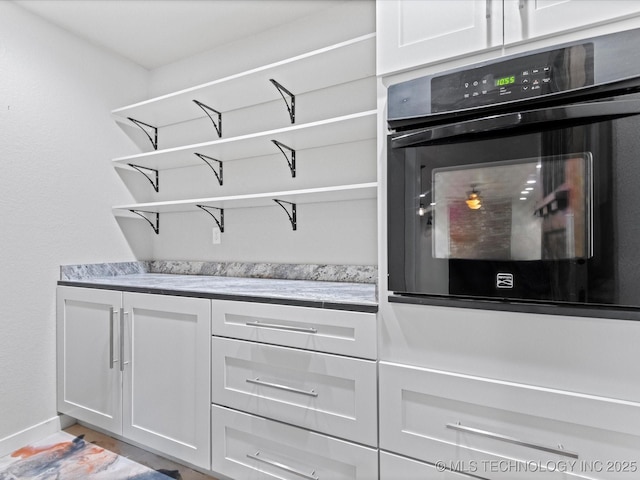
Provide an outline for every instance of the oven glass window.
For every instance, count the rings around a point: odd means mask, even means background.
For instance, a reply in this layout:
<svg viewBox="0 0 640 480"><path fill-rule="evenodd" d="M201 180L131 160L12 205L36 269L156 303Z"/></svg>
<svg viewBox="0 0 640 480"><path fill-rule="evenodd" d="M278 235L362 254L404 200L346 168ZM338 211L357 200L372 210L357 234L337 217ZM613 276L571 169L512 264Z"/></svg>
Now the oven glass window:
<svg viewBox="0 0 640 480"><path fill-rule="evenodd" d="M590 153L578 153L563 156L539 157L470 165L448 168L422 169L422 173L431 177L421 179L423 185L430 185L430 201L428 207L422 204L418 213L431 231L432 257L444 259L490 260L557 260L587 258L592 257L592 159Z"/></svg>

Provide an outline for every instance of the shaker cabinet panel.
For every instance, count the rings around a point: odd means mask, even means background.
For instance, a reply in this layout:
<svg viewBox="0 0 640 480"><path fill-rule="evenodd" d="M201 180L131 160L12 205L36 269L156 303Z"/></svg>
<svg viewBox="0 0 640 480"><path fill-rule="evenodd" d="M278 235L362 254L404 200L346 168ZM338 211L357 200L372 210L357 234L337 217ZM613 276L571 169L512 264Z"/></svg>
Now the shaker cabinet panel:
<svg viewBox="0 0 640 480"><path fill-rule="evenodd" d="M123 397L124 422L123 433L125 437L204 468L209 464L208 440L209 388L209 377L210 300L171 296L124 293L124 309L127 315L125 338L126 349Z"/></svg>
<svg viewBox="0 0 640 480"><path fill-rule="evenodd" d="M378 480L378 454L376 449L365 447L263 418L214 405L212 409L212 470L230 478L247 480L260 479L318 480L322 479L341 480Z"/></svg>
<svg viewBox="0 0 640 480"><path fill-rule="evenodd" d="M242 410L369 445L377 445L377 404L376 399L377 371L375 362L242 341L212 337L212 402Z"/></svg>
<svg viewBox="0 0 640 480"><path fill-rule="evenodd" d="M502 45L502 2L487 0L429 0L387 0L376 2L377 34L377 75L386 74L436 62Z"/></svg>
<svg viewBox="0 0 640 480"><path fill-rule="evenodd" d="M377 359L376 322L376 314L370 313L269 304L212 300L212 333L216 335L304 349L371 359Z"/></svg>
<svg viewBox="0 0 640 480"><path fill-rule="evenodd" d="M384 75L478 53L491 49L588 28L638 15L640 11L640 3L627 0L612 0L605 3L590 0L402 0L386 0L376 2L377 24L377 75Z"/></svg>
<svg viewBox="0 0 640 480"><path fill-rule="evenodd" d="M114 291L64 287L57 288L57 399L58 411L116 434L122 434L121 384L120 355L119 345L121 293Z"/></svg>
<svg viewBox="0 0 640 480"><path fill-rule="evenodd" d="M638 432L639 405L602 398L459 374L380 362L380 449L428 462L468 472L483 478L494 479L521 479L538 478L528 468L562 465L571 468L572 478L592 478L587 469L598 469L595 479L624 479L640 467L640 439ZM567 471L559 468L545 472L545 478L563 480ZM623 463L607 468L606 461Z"/></svg>
<svg viewBox="0 0 640 480"><path fill-rule="evenodd" d="M88 288L60 287L57 291L58 410L72 417L139 443L202 468L209 468L210 348L210 301L205 299L133 293Z"/></svg>
<svg viewBox="0 0 640 480"><path fill-rule="evenodd" d="M504 41L505 45L521 41L552 35L611 21L628 16L640 14L640 2L624 0L609 0L605 2L577 0L504 0Z"/></svg>
<svg viewBox="0 0 640 480"><path fill-rule="evenodd" d="M439 468L435 465L422 462L381 451L380 454L380 480L397 480L399 476L398 472L402 472L402 480L471 480L481 478L479 477L444 469L439 464Z"/></svg>

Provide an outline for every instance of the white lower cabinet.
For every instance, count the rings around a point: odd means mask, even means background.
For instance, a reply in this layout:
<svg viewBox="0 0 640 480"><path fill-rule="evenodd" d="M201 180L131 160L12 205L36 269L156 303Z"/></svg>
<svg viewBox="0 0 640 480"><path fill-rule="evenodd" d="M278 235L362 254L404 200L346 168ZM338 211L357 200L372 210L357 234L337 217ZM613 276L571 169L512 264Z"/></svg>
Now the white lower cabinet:
<svg viewBox="0 0 640 480"><path fill-rule="evenodd" d="M205 299L131 293L60 286L58 290L57 319L58 375L58 411L202 468L209 468L210 344L210 301Z"/></svg>
<svg viewBox="0 0 640 480"><path fill-rule="evenodd" d="M57 287L57 403L58 411L116 434L122 434L122 375L120 369L120 352L119 348L120 328L119 318L122 299L122 293L118 291L64 287Z"/></svg>
<svg viewBox="0 0 640 480"><path fill-rule="evenodd" d="M274 421L223 407L212 405L212 470L234 479L261 479L268 478L298 480L302 479L313 480L329 479L334 480L374 480L378 478L378 455L377 450Z"/></svg>
<svg viewBox="0 0 640 480"><path fill-rule="evenodd" d="M213 301L211 353L212 375L212 469L215 473L236 479L271 478L298 480L335 479L378 479L377 336L376 314L329 309L243 302Z"/></svg>
<svg viewBox="0 0 640 480"><path fill-rule="evenodd" d="M442 466L438 466L422 462L381 451L380 454L380 479L408 480L471 480L480 478L442 468Z"/></svg>
<svg viewBox="0 0 640 480"><path fill-rule="evenodd" d="M209 339L210 333L210 300L204 299L158 295L131 294L124 293L124 311L129 313L127 332L130 336L128 343L125 347L125 359L130 364L124 369L123 384L123 433L125 437L203 468L209 468L209 425L208 417L210 397Z"/></svg>
<svg viewBox="0 0 640 480"><path fill-rule="evenodd" d="M296 425L350 440L370 445L377 445L377 362L224 338L212 337L212 402Z"/></svg>
<svg viewBox="0 0 640 480"><path fill-rule="evenodd" d="M379 364L380 446L382 450L424 461L436 466L488 479L620 479L637 478L640 462L640 405L635 403L502 381L385 362ZM381 475L381 479L394 479L399 477Z"/></svg>
<svg viewBox="0 0 640 480"><path fill-rule="evenodd" d="M375 360L377 359L377 333L376 314L372 313L282 305L220 300L212 300L212 335L229 337L264 343Z"/></svg>

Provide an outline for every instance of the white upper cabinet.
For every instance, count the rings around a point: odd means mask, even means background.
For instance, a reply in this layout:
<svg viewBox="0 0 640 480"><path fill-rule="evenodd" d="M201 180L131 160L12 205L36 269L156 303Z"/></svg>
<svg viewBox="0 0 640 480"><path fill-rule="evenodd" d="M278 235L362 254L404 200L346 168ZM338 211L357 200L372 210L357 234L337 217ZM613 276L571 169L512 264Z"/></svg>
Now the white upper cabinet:
<svg viewBox="0 0 640 480"><path fill-rule="evenodd" d="M377 22L377 74L382 75L401 71L520 42L531 40L610 22L640 13L640 2L628 0L611 0L606 2L591 0L385 0L376 2Z"/></svg>
<svg viewBox="0 0 640 480"><path fill-rule="evenodd" d="M589 0L504 0L504 41L505 45L520 41L542 37L610 21L640 12L640 2L627 0L607 0L606 2Z"/></svg>
<svg viewBox="0 0 640 480"><path fill-rule="evenodd" d="M403 70L423 64L436 62L502 45L502 1L492 0L386 0L376 2L377 14L377 73L380 75Z"/></svg>

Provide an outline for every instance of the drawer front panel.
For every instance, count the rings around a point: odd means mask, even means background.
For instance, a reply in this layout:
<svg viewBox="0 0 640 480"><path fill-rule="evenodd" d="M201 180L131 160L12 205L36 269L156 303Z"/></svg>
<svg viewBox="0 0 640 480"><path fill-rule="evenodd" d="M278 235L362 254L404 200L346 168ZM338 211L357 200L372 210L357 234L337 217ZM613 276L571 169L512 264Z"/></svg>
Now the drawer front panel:
<svg viewBox="0 0 640 480"><path fill-rule="evenodd" d="M213 405L212 410L212 471L232 478L245 479L261 479L270 478L300 480L330 479L335 480L374 480L378 478L377 457L377 450L357 445L351 443L226 408Z"/></svg>
<svg viewBox="0 0 640 480"><path fill-rule="evenodd" d="M478 480L479 477L475 477L445 469L439 468L434 465L421 462L381 451L380 454L380 480L397 480L400 478L403 480Z"/></svg>
<svg viewBox="0 0 640 480"><path fill-rule="evenodd" d="M601 399L590 398L590 410L586 408L585 397L577 397L573 412L570 394L537 389L533 387L380 362L380 448L432 463L444 462L446 466L485 478L519 479L538 478L544 470L544 478L559 478L630 479L640 468L640 437L586 426L589 416L599 416L610 407ZM576 410L581 411L585 421L573 424L553 417L561 416L576 418Z"/></svg>
<svg viewBox="0 0 640 480"><path fill-rule="evenodd" d="M212 333L216 335L311 350L371 359L377 359L376 314L335 310L244 302L222 301L212 300Z"/></svg>
<svg viewBox="0 0 640 480"><path fill-rule="evenodd" d="M376 362L222 338L212 337L212 402L218 404L261 415L340 437L376 446L377 433L376 420Z"/></svg>

